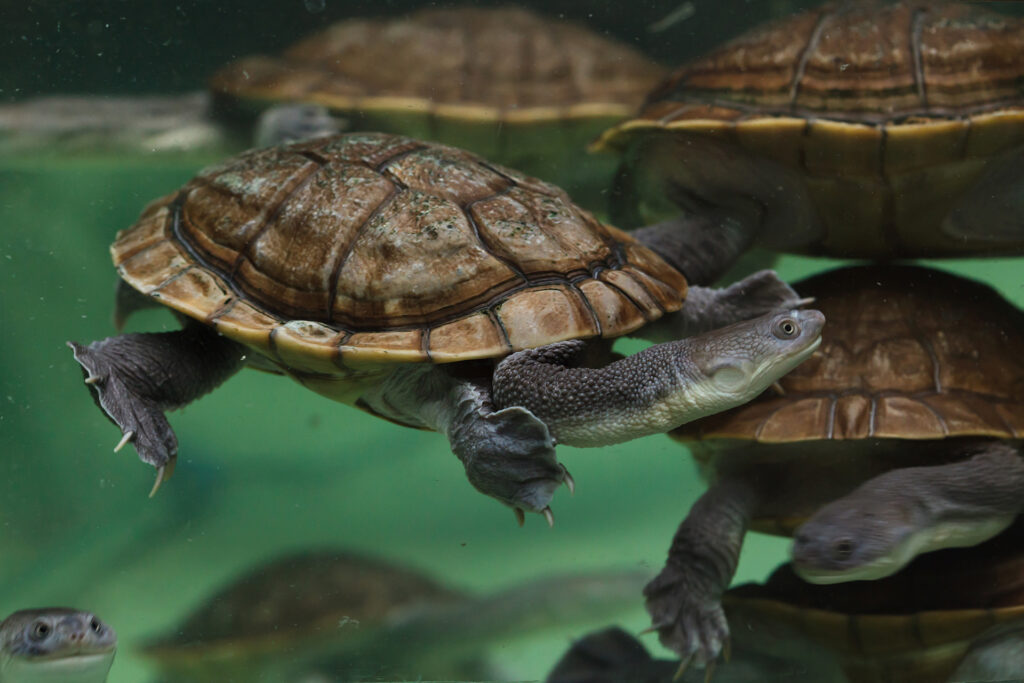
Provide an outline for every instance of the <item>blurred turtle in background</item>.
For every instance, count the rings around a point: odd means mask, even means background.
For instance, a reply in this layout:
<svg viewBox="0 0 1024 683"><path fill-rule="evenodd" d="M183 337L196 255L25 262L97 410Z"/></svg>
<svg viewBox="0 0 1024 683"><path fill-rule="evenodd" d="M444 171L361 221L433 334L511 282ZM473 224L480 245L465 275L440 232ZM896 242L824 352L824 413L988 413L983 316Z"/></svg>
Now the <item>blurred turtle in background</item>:
<svg viewBox="0 0 1024 683"><path fill-rule="evenodd" d="M159 666L162 681L187 683L258 680L264 683L293 683L297 681L418 680L492 680L501 675L487 662L486 649L508 638L540 632L547 628L603 618L631 608L649 573L632 571L614 571L543 578L482 597L474 597L440 584L419 572L381 560L347 552L311 551L281 557L253 568L212 595L165 636L146 645L143 652Z"/></svg>
<svg viewBox="0 0 1024 683"><path fill-rule="evenodd" d="M55 607L19 610L0 622L0 683L105 683L115 655L117 640L116 632L92 613L70 608Z"/></svg>
<svg viewBox="0 0 1024 683"><path fill-rule="evenodd" d="M167 150L233 152L252 145L254 125L260 146L348 130L389 132L456 145L565 187L580 203L601 207L616 164L613 159L595 159L586 153L586 145L605 128L632 114L666 71L632 47L605 37L581 25L514 7L426 8L393 18L355 18L339 22L285 50L281 57L250 56L231 63L212 75L207 92L177 97L54 97L0 107L0 150L34 152L42 150L149 152Z"/></svg>
<svg viewBox="0 0 1024 683"><path fill-rule="evenodd" d="M455 148L384 134L347 134L250 152L202 172L180 190L150 203L135 226L120 232L111 252L122 280L116 316L120 321L135 308L166 306L181 314L182 331L116 336L84 346L69 342L96 403L123 433L119 447L133 442L141 459L157 468L157 486L176 463L177 440L164 412L193 402L247 365L291 377L311 390L396 423L445 434L473 486L514 509L521 523L526 510L543 514L553 524L549 503L557 487L574 483L555 455L556 443L597 447L663 431L752 399L815 350L824 320L769 270L724 289L693 286L658 254L574 205L562 190ZM717 255L705 245L678 245L664 257L698 271ZM643 329L658 343L624 359L611 353L611 340Z"/></svg>
<svg viewBox="0 0 1024 683"><path fill-rule="evenodd" d="M618 152L622 157L611 217L622 228L638 227L684 212L676 225L688 240L717 241L735 257L751 245L773 250L851 258L879 259L1024 253L1024 24L1024 20L967 4L909 0L892 3L871 0L835 2L752 29L699 59L683 65L651 92L639 115L607 131L594 148Z"/></svg>
<svg viewBox="0 0 1024 683"><path fill-rule="evenodd" d="M874 582L854 582L824 586L809 585L799 578L790 563L779 567L765 583L747 583L728 590L721 601L734 635L731 658L714 669L715 683L967 683L1020 680L1024 665L1024 528L1019 523L994 539L973 548L944 550L922 556L898 573ZM582 637L562 658L548 677L548 683L667 683L677 678L678 662L653 658L635 637L616 627ZM676 680L697 682L705 679L705 674L692 669Z"/></svg>
<svg viewBox="0 0 1024 683"><path fill-rule="evenodd" d="M559 185L578 201L591 207L612 179L613 162L586 156L586 147L602 130L634 113L648 91L664 76L665 70L628 45L606 38L583 26L516 7L467 7L427 8L396 19L353 19L341 22L288 48L280 57L257 56L240 59L216 73L209 82L216 111L246 117L283 102L318 105L345 119L347 129L390 132L458 146ZM263 130L268 140L301 138L288 128L294 122L284 120Z"/></svg>
<svg viewBox="0 0 1024 683"><path fill-rule="evenodd" d="M802 295L812 296L829 321L816 354L779 381L779 391L769 391L745 405L680 427L672 435L688 443L711 487L694 505L673 539L665 568L645 590L648 609L662 641L688 661L705 664L717 656L730 637L720 598L732 581L747 528L794 536L794 567L805 579L822 582L876 579L895 573L917 555L942 548L977 544L1006 529L1024 505L1024 463L1016 441L1024 434L1024 314L986 285L936 270L915 267L865 266L832 270L794 285Z"/></svg>

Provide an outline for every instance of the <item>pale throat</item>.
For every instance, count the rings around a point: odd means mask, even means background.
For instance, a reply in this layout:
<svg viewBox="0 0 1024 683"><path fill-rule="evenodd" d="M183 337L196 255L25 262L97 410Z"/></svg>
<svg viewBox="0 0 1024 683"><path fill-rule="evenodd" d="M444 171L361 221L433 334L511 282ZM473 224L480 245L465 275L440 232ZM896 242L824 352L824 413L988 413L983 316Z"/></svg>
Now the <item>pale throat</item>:
<svg viewBox="0 0 1024 683"><path fill-rule="evenodd" d="M52 659L0 656L0 683L106 683L109 671L113 662L115 651L111 651L92 654L83 654L62 658Z"/></svg>

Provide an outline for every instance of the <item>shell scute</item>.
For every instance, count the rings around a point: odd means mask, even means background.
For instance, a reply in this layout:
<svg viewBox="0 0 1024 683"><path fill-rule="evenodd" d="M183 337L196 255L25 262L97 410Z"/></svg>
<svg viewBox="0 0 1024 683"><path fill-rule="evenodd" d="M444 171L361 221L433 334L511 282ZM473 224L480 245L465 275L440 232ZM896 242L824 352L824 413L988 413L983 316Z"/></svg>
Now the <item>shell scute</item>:
<svg viewBox="0 0 1024 683"><path fill-rule="evenodd" d="M544 289L530 289L511 296L496 309L496 313L500 318L513 350L521 350L568 339L593 337L600 333L596 322L578 297L566 287Z"/></svg>
<svg viewBox="0 0 1024 683"><path fill-rule="evenodd" d="M399 193L368 221L340 271L333 310L335 322L372 327L386 327L425 323L438 316L440 309L447 309L452 316L472 310L521 279L507 265L497 260L481 245L464 211L457 204L438 196L410 189Z"/></svg>
<svg viewBox="0 0 1024 683"><path fill-rule="evenodd" d="M486 313L475 313L431 329L429 339L429 352L431 359L437 362L446 362L460 360L467 356L467 349L473 349L482 357L500 357L510 352L511 348L494 320Z"/></svg>
<svg viewBox="0 0 1024 683"><path fill-rule="evenodd" d="M328 374L336 373L338 369L336 362L339 355L339 346L344 334L328 326L311 321L301 320L291 320L273 329L272 334L272 343L275 354L285 366L304 372Z"/></svg>

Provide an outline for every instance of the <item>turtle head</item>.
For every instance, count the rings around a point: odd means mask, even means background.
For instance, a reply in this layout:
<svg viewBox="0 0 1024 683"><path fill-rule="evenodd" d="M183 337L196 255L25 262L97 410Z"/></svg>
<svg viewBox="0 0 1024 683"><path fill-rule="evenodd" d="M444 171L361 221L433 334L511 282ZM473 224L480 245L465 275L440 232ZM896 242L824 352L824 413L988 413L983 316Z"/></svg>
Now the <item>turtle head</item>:
<svg viewBox="0 0 1024 683"><path fill-rule="evenodd" d="M17 611L0 623L0 680L25 681L34 683L48 681L64 681L68 683L102 683L106 678L114 657L117 641L115 631L90 612L67 608L44 608Z"/></svg>
<svg viewBox="0 0 1024 683"><path fill-rule="evenodd" d="M725 327L699 337L699 344L689 345L688 356L691 366L700 376L695 387L703 414L711 414L737 406L752 399L812 355L820 344L825 318L820 311L809 309L794 309L765 315Z"/></svg>
<svg viewBox="0 0 1024 683"><path fill-rule="evenodd" d="M826 584L857 580L873 580L893 574L907 564L919 551L920 537L912 506L896 501L866 507L855 498L844 498L824 506L796 531L791 551L794 570L809 583Z"/></svg>

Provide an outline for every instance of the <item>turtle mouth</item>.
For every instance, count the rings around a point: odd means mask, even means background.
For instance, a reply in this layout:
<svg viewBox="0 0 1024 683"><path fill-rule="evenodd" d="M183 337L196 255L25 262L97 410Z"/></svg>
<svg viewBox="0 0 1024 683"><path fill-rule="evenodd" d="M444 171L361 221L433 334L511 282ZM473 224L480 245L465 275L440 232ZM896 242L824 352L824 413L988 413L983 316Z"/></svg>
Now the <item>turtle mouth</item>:
<svg viewBox="0 0 1024 683"><path fill-rule="evenodd" d="M49 654L21 657L24 662L32 664L57 666L62 664L79 666L83 668L110 658L116 650L116 645L109 645L105 646L81 647L63 649Z"/></svg>
<svg viewBox="0 0 1024 683"><path fill-rule="evenodd" d="M793 569L796 574L809 583L821 585L828 585L853 581L868 580L876 580L892 575L906 564L906 559L889 556L884 556L871 562L848 569L835 570L825 569L793 560Z"/></svg>

